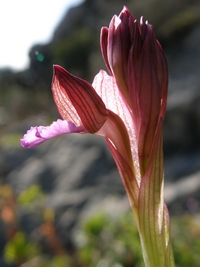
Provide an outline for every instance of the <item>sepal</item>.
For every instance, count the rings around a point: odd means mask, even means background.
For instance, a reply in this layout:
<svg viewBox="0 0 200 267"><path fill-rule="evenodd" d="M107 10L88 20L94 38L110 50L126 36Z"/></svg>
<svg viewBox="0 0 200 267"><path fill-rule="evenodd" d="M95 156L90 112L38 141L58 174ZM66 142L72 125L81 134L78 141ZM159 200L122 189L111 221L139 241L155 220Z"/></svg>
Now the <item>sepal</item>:
<svg viewBox="0 0 200 267"><path fill-rule="evenodd" d="M91 84L86 81L71 74L66 70L60 66L56 65L54 67L54 74L52 84L52 89L54 100L59 112L64 120L72 121L76 126L84 125L88 132L93 133L97 132L102 126L105 122L107 117L107 111L105 106L103 102L94 89Z"/></svg>

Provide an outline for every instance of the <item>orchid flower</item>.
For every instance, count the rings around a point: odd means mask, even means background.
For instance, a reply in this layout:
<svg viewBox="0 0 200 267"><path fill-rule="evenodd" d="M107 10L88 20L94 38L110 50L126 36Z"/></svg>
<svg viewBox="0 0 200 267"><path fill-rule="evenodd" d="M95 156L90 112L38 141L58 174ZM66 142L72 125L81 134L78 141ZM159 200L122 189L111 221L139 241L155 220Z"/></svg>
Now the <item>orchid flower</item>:
<svg viewBox="0 0 200 267"><path fill-rule="evenodd" d="M125 6L119 16L114 16L111 21L109 27L102 27L100 41L102 54L109 73L102 70L95 76L92 84L71 74L61 66L55 65L52 86L53 99L62 118L48 126L31 127L21 140L21 145L27 149L38 145L53 137L63 134L76 133L89 133L104 136L107 144L112 154L117 166L129 199L131 207L135 215L142 246L144 259L146 267L168 267L174 266L172 250L170 240L169 217L163 197L163 187L164 179L162 143L162 127L166 109L168 80L167 64L161 47L155 36L152 26L141 18L140 24Z"/></svg>

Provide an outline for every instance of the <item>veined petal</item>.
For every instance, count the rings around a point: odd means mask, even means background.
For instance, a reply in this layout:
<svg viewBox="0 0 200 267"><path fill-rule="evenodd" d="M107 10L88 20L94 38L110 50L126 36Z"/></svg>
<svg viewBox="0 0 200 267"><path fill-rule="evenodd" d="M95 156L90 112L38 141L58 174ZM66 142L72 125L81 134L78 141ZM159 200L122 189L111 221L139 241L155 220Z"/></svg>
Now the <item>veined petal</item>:
<svg viewBox="0 0 200 267"><path fill-rule="evenodd" d="M129 75L128 86L133 89L130 91L130 95L132 108L135 124L135 131L138 144L138 148L141 165L142 172L146 170L151 152L156 130L161 117L164 118L166 105L167 93L167 65L161 48L155 37L152 26L145 22L142 18L140 28L142 39L142 44L140 54L139 52L135 61L134 60L134 56L130 56L128 64ZM130 55L134 54L134 46L131 46Z"/></svg>
<svg viewBox="0 0 200 267"><path fill-rule="evenodd" d="M41 126L31 127L30 129L24 136L20 141L21 145L26 148L31 148L41 144L49 139L59 135L73 133L85 132L85 130L83 126L81 126L77 127L74 123L59 119L55 122L54 122L49 126Z"/></svg>
<svg viewBox="0 0 200 267"><path fill-rule="evenodd" d="M101 70L95 77L92 84L95 89L95 90L101 98L105 104L107 109L111 110L113 112L119 116L125 124L126 127L129 134L129 136L134 136L134 127L133 125L131 112L128 105L127 104L116 83L114 76L112 76L108 75L105 71Z"/></svg>
<svg viewBox="0 0 200 267"><path fill-rule="evenodd" d="M135 25L135 18L125 6L119 16L113 16L108 28L102 28L101 34L101 38L100 42L102 54L107 67L111 75L115 76L116 82L121 91L125 98L128 104L132 104L130 102L129 92L130 88L128 87L127 80L128 79L127 64L129 56L129 51L132 44L133 38L133 34L135 37L137 31L138 25ZM137 48L134 50L136 55L139 46L137 44Z"/></svg>
<svg viewBox="0 0 200 267"><path fill-rule="evenodd" d="M103 101L108 109L112 110L113 112L117 114L121 117L123 116L127 116L129 114L123 114L126 113L130 113L128 106L126 103L126 101L120 91L116 83L114 76L111 76L107 74L104 70L100 70L100 72L95 76L92 84L96 91ZM131 120L131 116L129 115L128 117L130 121Z"/></svg>
<svg viewBox="0 0 200 267"><path fill-rule="evenodd" d="M108 118L106 122L103 126L98 132L99 133L96 133L104 136L110 140L114 145L118 151L122 154L125 159L129 164L131 168L132 169L133 169L133 165L132 158L130 143L129 137L126 129L125 126L120 117L111 111L108 110L109 113Z"/></svg>
<svg viewBox="0 0 200 267"><path fill-rule="evenodd" d="M106 27L102 27L100 35L100 44L102 55L103 58L107 68L109 71L111 75L112 73L112 71L109 64L108 59L107 47L108 45L108 28Z"/></svg>
<svg viewBox="0 0 200 267"><path fill-rule="evenodd" d="M122 94L119 89L113 76L109 76L105 71L101 70L95 77L92 85L95 89L104 102L108 110L109 109L110 110L114 113L118 115L123 122L129 137L129 141L128 141L130 146L132 155L132 159L134 163L135 172L138 180L140 180L139 169L137 144L136 139L133 120L132 117L131 111ZM121 138L125 138L125 136Z"/></svg>
<svg viewBox="0 0 200 267"><path fill-rule="evenodd" d="M141 178L139 170L139 163L137 159L137 155L136 153L132 153L130 139L126 128L124 123L121 118L110 110L108 110L108 117L105 123L102 127L96 134L101 135L105 137L113 146L128 164L130 169L137 181L138 186L140 184Z"/></svg>
<svg viewBox="0 0 200 267"><path fill-rule="evenodd" d="M103 102L94 89L91 84L84 80L74 76L60 66L56 65L54 68L54 75L52 85L52 89L54 100L57 106L58 110L62 117L66 120L72 121L76 126L84 125L88 132L93 133L97 132L102 126L105 122L107 117L107 111L105 106Z"/></svg>
<svg viewBox="0 0 200 267"><path fill-rule="evenodd" d="M139 187L135 176L127 161L124 159L120 152L121 151L118 151L113 143L107 138L106 137L106 141L109 148L111 152L117 166L119 172L126 191L129 197L130 204L132 208L134 211L137 210L138 206L138 201Z"/></svg>
<svg viewBox="0 0 200 267"><path fill-rule="evenodd" d="M107 55L108 60L111 71L112 69L112 73L116 78L116 82L123 94L126 99L127 102L129 102L128 89L125 78L126 75L124 66L126 66L128 57L128 47L130 44L130 36L125 26L126 23L122 22L120 18L119 17L115 15L112 19L109 26L108 36Z"/></svg>

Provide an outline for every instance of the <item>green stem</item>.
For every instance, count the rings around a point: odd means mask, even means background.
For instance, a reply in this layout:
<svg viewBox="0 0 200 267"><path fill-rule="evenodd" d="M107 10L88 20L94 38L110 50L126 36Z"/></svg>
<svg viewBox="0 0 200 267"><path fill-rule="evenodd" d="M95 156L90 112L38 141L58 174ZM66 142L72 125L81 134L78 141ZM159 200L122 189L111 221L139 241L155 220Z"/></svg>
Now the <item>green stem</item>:
<svg viewBox="0 0 200 267"><path fill-rule="evenodd" d="M175 267L172 249L171 245L170 230L169 214L166 206L164 202L164 187L163 162L162 139L162 134L160 134L157 144L149 162L149 165L143 177L140 185L138 201L138 227L143 253L145 263L146 267Z"/></svg>

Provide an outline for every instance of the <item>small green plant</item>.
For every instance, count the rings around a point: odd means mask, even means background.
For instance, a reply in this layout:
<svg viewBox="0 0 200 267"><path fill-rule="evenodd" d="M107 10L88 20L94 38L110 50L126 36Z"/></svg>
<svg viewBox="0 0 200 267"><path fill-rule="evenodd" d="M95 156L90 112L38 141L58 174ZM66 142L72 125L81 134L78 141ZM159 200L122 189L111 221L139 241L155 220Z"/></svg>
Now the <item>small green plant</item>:
<svg viewBox="0 0 200 267"><path fill-rule="evenodd" d="M35 184L33 184L33 185L27 188L26 190L22 191L18 197L18 203L23 206L27 206L35 204L35 202L40 201L44 198L45 195L44 194L40 186Z"/></svg>
<svg viewBox="0 0 200 267"><path fill-rule="evenodd" d="M40 253L40 249L38 245L39 244L32 243L28 241L24 233L19 231L15 233L15 234L7 243L4 249L4 258L7 262L12 263L21 264L32 258L33 258L39 254Z"/></svg>
<svg viewBox="0 0 200 267"><path fill-rule="evenodd" d="M79 259L82 266L86 266L91 267L100 266L109 267L113 266L120 267L130 267L132 266L143 267L142 253L141 251L138 233L132 214L128 213L122 216L118 217L114 217L107 215L103 213L98 213L83 223L80 233L77 236L77 242Z"/></svg>
<svg viewBox="0 0 200 267"><path fill-rule="evenodd" d="M198 217L194 217L187 215L182 216L184 217L172 217L172 240L174 250L174 254L176 265L178 267L198 267L200 262L200 218Z"/></svg>
<svg viewBox="0 0 200 267"><path fill-rule="evenodd" d="M75 233L75 242L74 250L68 252L62 245L56 233L54 222L55 212L50 208L45 206L45 201L39 210L39 215L42 216L41 224L38 228L38 233L46 242L51 249L45 253L41 244L31 240L22 230L15 212L18 208L23 207L25 211L30 211L30 207L36 214L38 211L38 204L45 196L41 188L37 185L33 185L26 189L17 197L17 201L15 201L13 190L10 186L5 185L0 187L1 205L1 219L3 223L8 225L10 230L5 234L8 238L4 248L4 259L10 264L27 267L31 266L44 267L144 267L139 238L135 221L133 217L132 212L110 213L103 211L95 213L88 217L81 223L79 228ZM177 267L199 267L200 257L200 219L198 216L184 215L185 216L171 217L171 223L172 243L174 251L175 262Z"/></svg>
<svg viewBox="0 0 200 267"><path fill-rule="evenodd" d="M77 251L79 262L78 266L85 267L102 267L100 266L109 267L142 267L144 266L139 238L137 231L136 225L131 212L128 212L114 217L102 212L95 214L83 222L80 232L76 236ZM174 252L175 261L177 267L198 267L200 260L200 219L194 216L189 215L185 215L181 217L172 217L171 221L172 225L172 241ZM76 267L78 265L72 265Z"/></svg>

